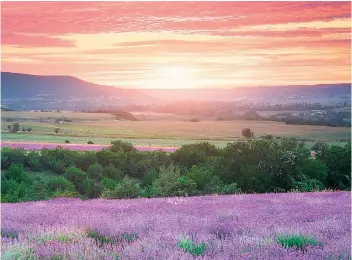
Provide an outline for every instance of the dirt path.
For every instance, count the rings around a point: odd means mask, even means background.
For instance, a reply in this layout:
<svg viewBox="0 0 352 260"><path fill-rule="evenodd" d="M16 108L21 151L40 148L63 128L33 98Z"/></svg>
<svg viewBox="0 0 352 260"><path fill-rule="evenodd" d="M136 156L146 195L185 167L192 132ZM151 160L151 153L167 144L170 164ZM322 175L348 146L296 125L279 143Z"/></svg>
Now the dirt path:
<svg viewBox="0 0 352 260"><path fill-rule="evenodd" d="M65 144L55 143L33 142L16 142L5 141L1 142L1 147L18 148L23 148L26 150L39 150L44 148L49 149L54 149L58 147L59 146L65 149L77 150L86 151L97 151L108 148L110 146L109 145L87 144L69 144L63 143ZM167 152L174 152L179 148L177 147L172 147L152 146L135 146L135 148L139 151L154 151L161 150Z"/></svg>

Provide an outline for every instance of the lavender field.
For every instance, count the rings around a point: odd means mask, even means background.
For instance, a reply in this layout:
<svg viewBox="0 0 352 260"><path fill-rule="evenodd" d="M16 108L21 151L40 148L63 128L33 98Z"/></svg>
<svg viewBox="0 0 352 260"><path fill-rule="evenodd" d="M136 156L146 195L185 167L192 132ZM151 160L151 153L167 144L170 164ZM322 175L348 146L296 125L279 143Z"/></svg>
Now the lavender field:
<svg viewBox="0 0 352 260"><path fill-rule="evenodd" d="M350 259L350 227L350 192L318 192L316 193L299 193L247 195L213 196L178 198L118 200L108 200L98 199L85 201L63 198L47 201L18 203L14 204L2 203L2 259Z"/></svg>

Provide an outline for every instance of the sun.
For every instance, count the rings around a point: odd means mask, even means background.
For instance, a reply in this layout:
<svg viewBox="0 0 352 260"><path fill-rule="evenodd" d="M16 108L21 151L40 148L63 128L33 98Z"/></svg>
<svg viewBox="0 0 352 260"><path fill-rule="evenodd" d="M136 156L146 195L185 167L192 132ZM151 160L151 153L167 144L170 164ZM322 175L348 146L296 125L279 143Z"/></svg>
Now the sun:
<svg viewBox="0 0 352 260"><path fill-rule="evenodd" d="M196 74L193 69L189 68L190 67L176 66L164 66L166 67L161 67L157 69L155 77L155 83L157 88L174 89L185 89L194 88L196 84L197 79Z"/></svg>

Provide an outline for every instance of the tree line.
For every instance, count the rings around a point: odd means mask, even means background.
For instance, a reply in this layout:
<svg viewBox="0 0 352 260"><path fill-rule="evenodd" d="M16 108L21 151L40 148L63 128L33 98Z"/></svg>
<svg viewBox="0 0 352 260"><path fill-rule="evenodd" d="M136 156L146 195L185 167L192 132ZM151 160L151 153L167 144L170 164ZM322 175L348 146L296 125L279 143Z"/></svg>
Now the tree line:
<svg viewBox="0 0 352 260"><path fill-rule="evenodd" d="M213 194L255 193L301 191L315 191L327 189L349 190L351 185L351 143L344 146L329 145L322 143L317 143L312 147L318 152L315 159L310 156L310 151L303 143L293 139L286 139L276 140L267 140L252 140L230 143L224 148L220 149L206 142L197 143L183 146L174 153L167 153L162 151L144 152L138 152L131 144L119 141L112 142L110 148L100 151L75 151L58 148L53 150L45 149L38 151L26 151L22 149L2 148L1 157L2 176L1 197L1 202L14 202L49 199L57 197L104 198L111 199L145 197L189 196Z"/></svg>

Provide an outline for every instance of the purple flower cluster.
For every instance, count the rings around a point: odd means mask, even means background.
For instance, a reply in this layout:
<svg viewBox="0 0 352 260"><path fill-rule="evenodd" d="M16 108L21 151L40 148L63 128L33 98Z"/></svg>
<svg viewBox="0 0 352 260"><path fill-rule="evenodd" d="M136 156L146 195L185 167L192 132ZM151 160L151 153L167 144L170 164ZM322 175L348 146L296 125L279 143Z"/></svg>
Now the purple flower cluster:
<svg viewBox="0 0 352 260"><path fill-rule="evenodd" d="M350 259L351 232L351 207L350 192L318 192L312 193L259 194L193 197L181 198L166 198L122 200L109 200L99 199L84 201L77 199L57 199L49 201L28 202L12 204L2 202L2 255L4 259L72 259L284 259ZM293 247L285 247L277 241L277 237L298 234L312 238L318 242L316 245L307 245L303 251ZM185 249L179 246L180 241L186 239L197 245L206 244L205 250L199 252ZM12 234L17 232L18 238L6 237L6 232ZM89 234L89 230L94 230L94 236Z"/></svg>

